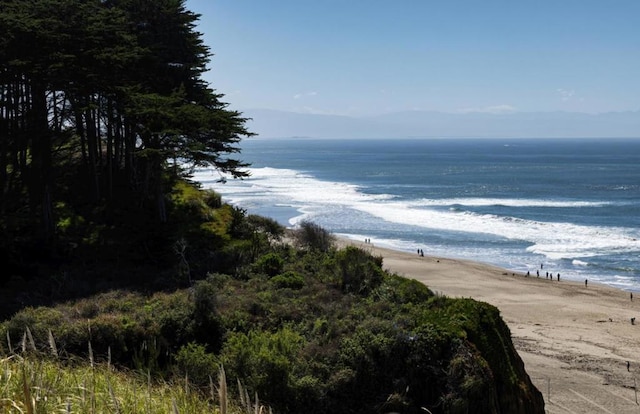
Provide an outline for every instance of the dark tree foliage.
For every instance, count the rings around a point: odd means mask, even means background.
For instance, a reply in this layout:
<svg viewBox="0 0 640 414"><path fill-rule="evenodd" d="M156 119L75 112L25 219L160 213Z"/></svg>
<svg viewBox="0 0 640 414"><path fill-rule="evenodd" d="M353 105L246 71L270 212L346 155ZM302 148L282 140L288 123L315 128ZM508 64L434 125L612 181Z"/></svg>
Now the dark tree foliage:
<svg viewBox="0 0 640 414"><path fill-rule="evenodd" d="M140 233L153 228L159 237L170 219L169 192L174 181L188 175L194 167L209 166L235 177L246 177L245 164L236 158L241 138L250 134L240 113L228 110L218 94L201 79L211 55L195 28L199 16L187 10L183 0L3 0L0 4L0 258L11 273L22 275L21 267L38 255L44 260L55 260L80 244L92 242L108 244L104 239L106 231ZM73 234L81 225L83 234Z"/></svg>

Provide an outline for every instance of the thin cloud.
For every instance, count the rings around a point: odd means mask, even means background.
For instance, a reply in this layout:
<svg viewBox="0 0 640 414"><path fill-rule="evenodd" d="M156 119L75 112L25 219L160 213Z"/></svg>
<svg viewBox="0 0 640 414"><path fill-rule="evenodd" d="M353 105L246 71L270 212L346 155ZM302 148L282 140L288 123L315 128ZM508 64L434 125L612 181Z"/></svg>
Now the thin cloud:
<svg viewBox="0 0 640 414"><path fill-rule="evenodd" d="M575 94L575 91L573 90L568 90L561 88L556 89L556 90L560 95L562 101L568 101L572 99Z"/></svg>
<svg viewBox="0 0 640 414"><path fill-rule="evenodd" d="M332 110L325 110L314 107L308 106L300 106L302 107L291 108L291 111L294 112L308 114L319 115L342 116L349 116L354 115L349 113L349 111L354 108L348 108L347 112L343 112Z"/></svg>
<svg viewBox="0 0 640 414"><path fill-rule="evenodd" d="M317 92L313 91L310 92L294 94L293 99L300 99L304 97L316 96L317 94Z"/></svg>

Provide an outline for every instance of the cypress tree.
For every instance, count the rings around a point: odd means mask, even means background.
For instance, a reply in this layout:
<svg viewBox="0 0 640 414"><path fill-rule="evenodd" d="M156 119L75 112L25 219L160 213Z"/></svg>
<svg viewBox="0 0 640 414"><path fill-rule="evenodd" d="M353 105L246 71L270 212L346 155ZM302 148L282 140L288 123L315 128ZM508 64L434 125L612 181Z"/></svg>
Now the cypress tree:
<svg viewBox="0 0 640 414"><path fill-rule="evenodd" d="M191 167L210 166L238 178L246 175L245 164L236 158L242 137L249 136L240 113L228 110L218 94L202 79L211 55L195 28L199 16L185 9L185 0L38 0L4 0L0 6L0 192L0 247L5 251L17 251L16 240L46 248L40 251L53 252L57 247L58 214L61 206L92 222L118 226L117 214L132 214L142 220L164 224L168 219L166 201L172 180L189 174Z"/></svg>

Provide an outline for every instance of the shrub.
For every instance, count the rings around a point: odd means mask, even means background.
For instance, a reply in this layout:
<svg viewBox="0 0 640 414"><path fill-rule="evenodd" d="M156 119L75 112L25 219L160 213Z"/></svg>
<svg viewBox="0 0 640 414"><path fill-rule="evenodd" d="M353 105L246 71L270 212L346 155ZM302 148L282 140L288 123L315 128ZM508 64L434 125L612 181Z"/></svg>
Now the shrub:
<svg viewBox="0 0 640 414"><path fill-rule="evenodd" d="M292 378L299 359L298 354L305 342L303 336L288 328L284 328L273 333L253 330L247 334L239 333L232 333L226 342L221 354L223 362L229 376L233 376L246 382L248 388L257 393L266 401L277 406L286 412L295 403L291 398L296 394L292 388L293 383Z"/></svg>
<svg viewBox="0 0 640 414"><path fill-rule="evenodd" d="M298 229L294 231L293 235L296 243L300 247L323 252L329 251L333 245L334 241L334 237L329 232L318 225L308 221L302 221L300 224Z"/></svg>
<svg viewBox="0 0 640 414"><path fill-rule="evenodd" d="M264 233L268 235L271 239L276 240L280 240L284 234L285 228L276 221L270 218L260 216L256 215L249 215L247 218L247 222L256 230Z"/></svg>
<svg viewBox="0 0 640 414"><path fill-rule="evenodd" d="M252 255L252 242L249 240L235 240L227 243L225 245L222 249L214 253L215 263L212 270L216 272L231 274L236 278L242 276L244 269L253 263L254 258Z"/></svg>
<svg viewBox="0 0 640 414"><path fill-rule="evenodd" d="M222 205L222 199L221 195L212 190L203 190L203 197L205 204L211 208L216 209L221 207Z"/></svg>
<svg viewBox="0 0 640 414"><path fill-rule="evenodd" d="M40 307L36 308L28 307L19 312L11 319L2 324L2 338L10 337L14 348L28 327L36 341L40 340L44 343L45 338L47 338L48 330L64 325L64 314L58 309Z"/></svg>
<svg viewBox="0 0 640 414"><path fill-rule="evenodd" d="M382 262L380 258L375 258L362 249L353 246L349 246L344 249L337 252L336 257L337 272L340 280L343 291L347 292L363 294L368 293L379 285L384 280L384 272L381 266Z"/></svg>
<svg viewBox="0 0 640 414"><path fill-rule="evenodd" d="M434 296L434 293L422 283L413 279L409 279L396 275L386 275L377 292L380 297L393 303L400 304L419 304L424 303Z"/></svg>
<svg viewBox="0 0 640 414"><path fill-rule="evenodd" d="M180 348L175 357L176 363L181 375L184 376L186 375L191 382L200 386L207 386L210 382L210 377L215 379L219 366L219 362L214 354L208 353L203 345L191 342Z"/></svg>
<svg viewBox="0 0 640 414"><path fill-rule="evenodd" d="M0 334L4 339L8 333L14 347L23 335L26 327L30 329L37 347L43 349L48 348L48 333L50 329L61 354L87 355L89 341L96 356L106 357L109 352L113 361L130 366L156 352L149 353L152 344L164 357L167 351L177 350L178 346L193 340L196 323L194 316L194 302L184 290L173 294L158 293L150 297L119 291L113 291L53 308L27 308L19 312L11 319L0 325Z"/></svg>
<svg viewBox="0 0 640 414"><path fill-rule="evenodd" d="M291 271L287 271L270 279L270 282L278 288L300 289L305 286L305 281L303 276L295 272Z"/></svg>
<svg viewBox="0 0 640 414"><path fill-rule="evenodd" d="M199 281L195 284L193 292L194 308L193 314L194 336L198 341L209 344L215 351L220 348L222 341L222 329L218 313L216 299L216 288L212 279L208 279L203 281Z"/></svg>
<svg viewBox="0 0 640 414"><path fill-rule="evenodd" d="M266 274L270 277L275 276L282 272L284 264L284 260L280 256L275 253L268 253L260 258L256 263L256 267L262 272Z"/></svg>

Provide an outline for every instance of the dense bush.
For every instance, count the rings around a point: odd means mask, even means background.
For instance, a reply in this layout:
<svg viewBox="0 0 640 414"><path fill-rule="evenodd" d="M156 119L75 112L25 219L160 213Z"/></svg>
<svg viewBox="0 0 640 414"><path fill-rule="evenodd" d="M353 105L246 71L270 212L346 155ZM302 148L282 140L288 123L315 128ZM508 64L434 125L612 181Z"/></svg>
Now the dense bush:
<svg viewBox="0 0 640 414"><path fill-rule="evenodd" d="M180 375L187 378L193 383L202 387L208 386L215 377L215 373L218 369L219 365L219 361L214 354L207 352L205 346L194 342L190 342L180 348L175 357L176 364Z"/></svg>
<svg viewBox="0 0 640 414"><path fill-rule="evenodd" d="M300 289L305 285L305 281L303 276L295 272L291 271L286 272L278 275L271 278L270 281L273 285L279 288Z"/></svg>
<svg viewBox="0 0 640 414"><path fill-rule="evenodd" d="M382 269L382 259L373 257L367 252L357 247L349 246L344 249L336 253L336 270L341 283L342 288L345 292L349 292L363 294L367 294L381 283L384 277L384 272Z"/></svg>
<svg viewBox="0 0 640 414"><path fill-rule="evenodd" d="M273 333L253 330L247 333L231 333L221 353L221 358L227 370L229 376L243 379L249 388L256 391L264 401L277 403L281 409L288 409L290 404L297 402L291 398L295 393L293 389L293 382L299 362L299 352L306 342L298 332L288 328L283 328Z"/></svg>
<svg viewBox="0 0 640 414"><path fill-rule="evenodd" d="M49 347L49 332L50 330L61 354L88 356L89 342L96 357L105 358L109 355L114 363L134 366L134 359L140 362L145 358L143 354L150 349L148 343L155 343L157 349L153 352L163 354L175 351L184 343L195 339L194 302L188 296L188 292L180 291L173 294L157 293L150 297L128 292L116 291L57 306L53 309L44 307L25 309L0 325L3 336L11 338L15 345L27 328L31 331L35 342L41 350ZM154 365L159 361L153 361Z"/></svg>
<svg viewBox="0 0 640 414"><path fill-rule="evenodd" d="M322 252L326 252L333 246L334 238L329 232L317 224L307 221L303 221L299 224L299 228L293 232L293 236L296 243L299 247Z"/></svg>
<svg viewBox="0 0 640 414"><path fill-rule="evenodd" d="M250 394L256 393L279 413L372 412L422 413L423 406L433 413L479 412L542 413L543 399L531 383L511 343L508 329L493 306L466 299L451 299L433 294L424 284L382 271L382 259L354 246L339 250L324 245L324 234L315 226L308 226L313 236L305 249L297 250L275 243L275 239L237 209L222 208L205 216L216 222L219 240L228 238L221 249L211 252L217 267L227 269L229 274L215 273L173 293L138 294L116 291L50 308L26 308L0 326L0 337L10 337L14 350L28 326L39 349L47 349L49 328L64 354L87 354L89 340L95 353L103 358L110 352L114 362L165 375L187 376L193 384L205 386L220 364L224 364L232 384L242 380ZM232 227L245 238L232 238L228 233ZM209 209L207 203L197 203L197 209ZM243 233L253 228L254 236Z"/></svg>
<svg viewBox="0 0 640 414"><path fill-rule="evenodd" d="M256 265L257 269L264 273L270 277L276 276L277 274L281 273L284 265L284 261L278 254L274 253L269 253L257 259Z"/></svg>

